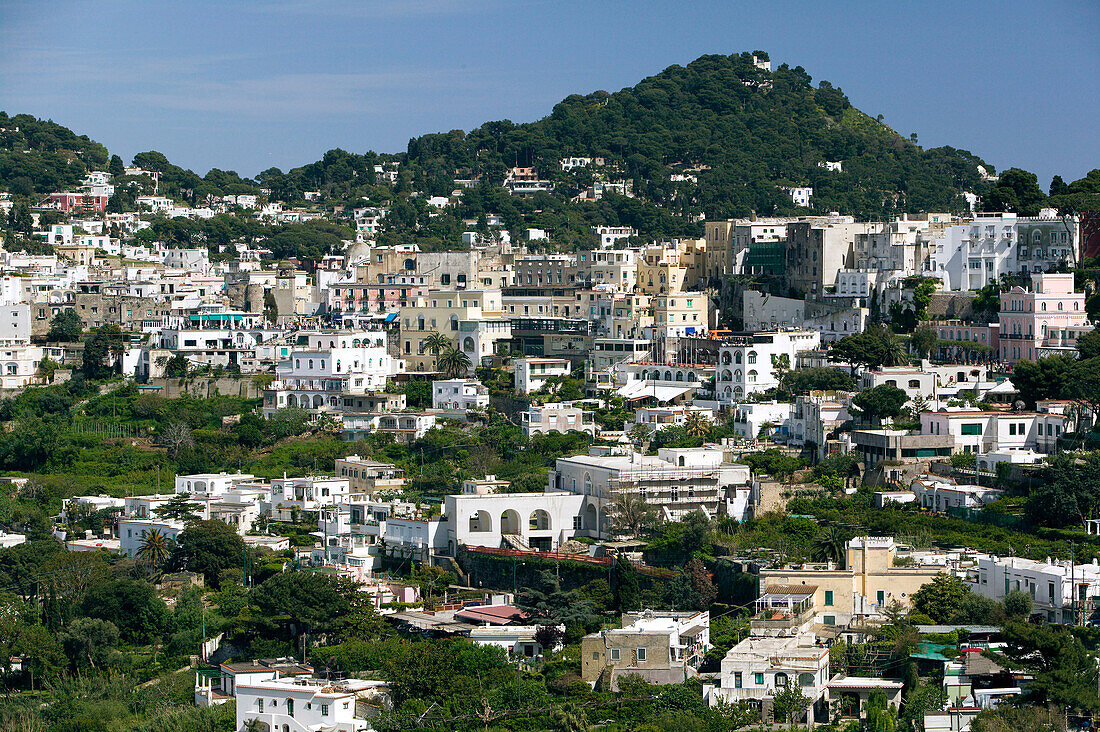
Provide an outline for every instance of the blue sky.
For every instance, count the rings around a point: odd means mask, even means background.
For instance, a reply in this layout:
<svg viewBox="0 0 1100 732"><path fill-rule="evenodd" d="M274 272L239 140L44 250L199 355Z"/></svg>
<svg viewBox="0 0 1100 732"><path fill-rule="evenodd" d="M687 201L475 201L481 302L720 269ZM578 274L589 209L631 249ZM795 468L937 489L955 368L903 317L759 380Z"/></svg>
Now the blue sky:
<svg viewBox="0 0 1100 732"><path fill-rule="evenodd" d="M55 0L49 4L0 0L0 109L53 119L105 144L126 159L151 148L201 173L215 166L251 176L273 165L285 169L317 160L327 149L401 151L410 137L428 132L473 127L487 120L533 121L570 93L620 89L673 64L685 64L703 54L765 49L774 61L804 66L813 77L839 84L858 107L930 147L947 144L973 151L1000 169L1013 165L1037 172L1044 187L1055 172L1072 181L1100 164L1100 4L1094 0L974 2L858 1L689 2L529 0L190 0L181 3Z"/></svg>

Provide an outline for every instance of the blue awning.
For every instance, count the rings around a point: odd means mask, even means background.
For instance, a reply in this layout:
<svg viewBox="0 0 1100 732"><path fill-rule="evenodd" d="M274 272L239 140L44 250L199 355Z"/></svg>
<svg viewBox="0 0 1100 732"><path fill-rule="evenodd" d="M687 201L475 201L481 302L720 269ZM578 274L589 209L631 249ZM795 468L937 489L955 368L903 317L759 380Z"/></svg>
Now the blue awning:
<svg viewBox="0 0 1100 732"><path fill-rule="evenodd" d="M398 313L391 313L386 316L385 321L385 322L389 323L398 318Z"/></svg>

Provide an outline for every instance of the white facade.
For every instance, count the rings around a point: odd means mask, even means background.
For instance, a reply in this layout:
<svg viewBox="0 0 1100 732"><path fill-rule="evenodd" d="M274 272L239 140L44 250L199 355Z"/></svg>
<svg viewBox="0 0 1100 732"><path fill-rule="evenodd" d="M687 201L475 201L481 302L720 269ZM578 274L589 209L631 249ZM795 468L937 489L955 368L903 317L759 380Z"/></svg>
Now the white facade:
<svg viewBox="0 0 1100 732"><path fill-rule="evenodd" d="M584 531L583 519L589 499L586 495L553 491L544 493L529 493L466 495L449 495L444 498L443 512L447 519L444 530L440 537L442 544L439 548L452 557L458 545L478 546L495 548L501 546L505 535L511 535L528 547L546 551L554 550L561 543Z"/></svg>
<svg viewBox="0 0 1100 732"><path fill-rule="evenodd" d="M515 378L515 390L523 394L530 394L542 388L550 377L567 377L571 372L571 362L567 359L539 358L523 358L514 360Z"/></svg>
<svg viewBox="0 0 1100 732"><path fill-rule="evenodd" d="M136 557L147 534L152 531L156 531L163 535L169 542L175 541L179 533L185 528L181 522L166 520L120 518L118 525L118 533L122 555L130 557Z"/></svg>
<svg viewBox="0 0 1100 732"><path fill-rule="evenodd" d="M315 511L321 508L346 502L350 495L350 484L347 479L324 476L309 476L300 478L276 478L271 481L269 501L273 519L282 520L291 517L295 509L299 511Z"/></svg>
<svg viewBox="0 0 1100 732"><path fill-rule="evenodd" d="M821 334L816 331L792 331L759 332L750 335L729 337L720 347L718 372L715 383L716 398L724 404L734 404L750 394L764 392L779 385L777 367L795 368L797 353L818 348L821 342Z"/></svg>
<svg viewBox="0 0 1100 732"><path fill-rule="evenodd" d="M470 379L452 379L432 381L432 405L434 409L442 409L454 411L463 411L489 407L489 391L476 380Z"/></svg>
<svg viewBox="0 0 1100 732"><path fill-rule="evenodd" d="M238 730L243 730L248 720L256 720L272 731L317 732L324 730L337 730L341 732L369 732L372 728L370 722L383 698L388 704L388 689L384 682L349 679L338 681L309 677L241 681L236 684L236 721Z"/></svg>
<svg viewBox="0 0 1100 732"><path fill-rule="evenodd" d="M219 496L245 484L255 484L257 480L255 475L238 473L234 474L222 472L215 474L176 475L175 480L175 490L177 494L189 494L199 496Z"/></svg>
<svg viewBox="0 0 1100 732"><path fill-rule="evenodd" d="M1087 620L1100 594L1100 568L1095 564L1072 564L1068 561L1038 561L1015 557L984 557L979 557L976 575L971 577L973 591L1000 602L1011 591L1019 590L1031 596L1033 603L1033 612L1045 615L1048 621L1068 624ZM1073 586L1078 587L1076 601ZM1074 618L1075 609L1079 616Z"/></svg>
<svg viewBox="0 0 1100 732"><path fill-rule="evenodd" d="M593 413L572 405L572 403L557 402L542 405L534 404L526 411L521 414L521 426L525 435L530 436L553 432L566 433L573 431L584 432L595 437L596 427Z"/></svg>

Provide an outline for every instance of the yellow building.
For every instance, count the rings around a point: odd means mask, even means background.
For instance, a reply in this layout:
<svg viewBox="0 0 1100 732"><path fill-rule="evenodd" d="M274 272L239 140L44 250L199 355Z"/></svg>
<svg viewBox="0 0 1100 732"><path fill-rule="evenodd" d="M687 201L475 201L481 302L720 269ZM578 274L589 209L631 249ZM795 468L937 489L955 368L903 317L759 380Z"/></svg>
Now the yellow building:
<svg viewBox="0 0 1100 732"><path fill-rule="evenodd" d="M434 333L443 333L453 345L468 355L472 366L477 366L482 358L494 355L497 342L511 339L511 324L503 309L501 292L497 290L470 291L462 290L432 290L425 296L413 298L407 306L401 308L401 350L409 372L436 372L436 356L428 349L427 341Z"/></svg>
<svg viewBox="0 0 1100 732"><path fill-rule="evenodd" d="M844 570L830 564L806 565L790 568L760 570L760 586L806 586L808 591L813 588L814 609L824 624L844 626L857 619L881 613L882 609L896 603L904 607L911 607L913 594L945 570L941 566L896 567L897 549L893 539L888 537L857 537L848 542Z"/></svg>

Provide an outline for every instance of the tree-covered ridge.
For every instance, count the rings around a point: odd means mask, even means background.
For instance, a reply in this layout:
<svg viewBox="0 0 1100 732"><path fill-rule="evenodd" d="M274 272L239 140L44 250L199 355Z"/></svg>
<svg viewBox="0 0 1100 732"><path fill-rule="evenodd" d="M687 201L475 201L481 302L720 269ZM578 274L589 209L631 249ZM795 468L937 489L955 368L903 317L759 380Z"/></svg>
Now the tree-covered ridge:
<svg viewBox="0 0 1100 732"><path fill-rule="evenodd" d="M11 117L5 112L0 111L0 188L25 197L79 186L88 170L104 169L108 164L107 148L84 135L78 135L69 129L51 121L40 120L30 115L20 114Z"/></svg>
<svg viewBox="0 0 1100 732"><path fill-rule="evenodd" d="M550 116L533 123L489 122L465 135L462 131L428 135L409 141L408 162L422 169L425 181L442 180L455 174L502 180L509 165L535 165L544 176L554 177L558 160L567 156L602 156L621 167L640 195L677 210L698 210L710 217L795 213L799 211L777 186L813 185L815 209L878 216L917 210L962 210L961 190L979 192L984 188L976 167L984 162L968 152L948 147L925 150L853 107L841 89L823 80L815 89L806 70L783 65L771 73L754 66L752 54L706 55L685 66L674 66L631 87L612 94L603 91L569 97L555 106ZM670 182L669 175L676 167L710 166L698 172L698 184ZM818 165L826 161L842 161L843 171L834 172Z"/></svg>

